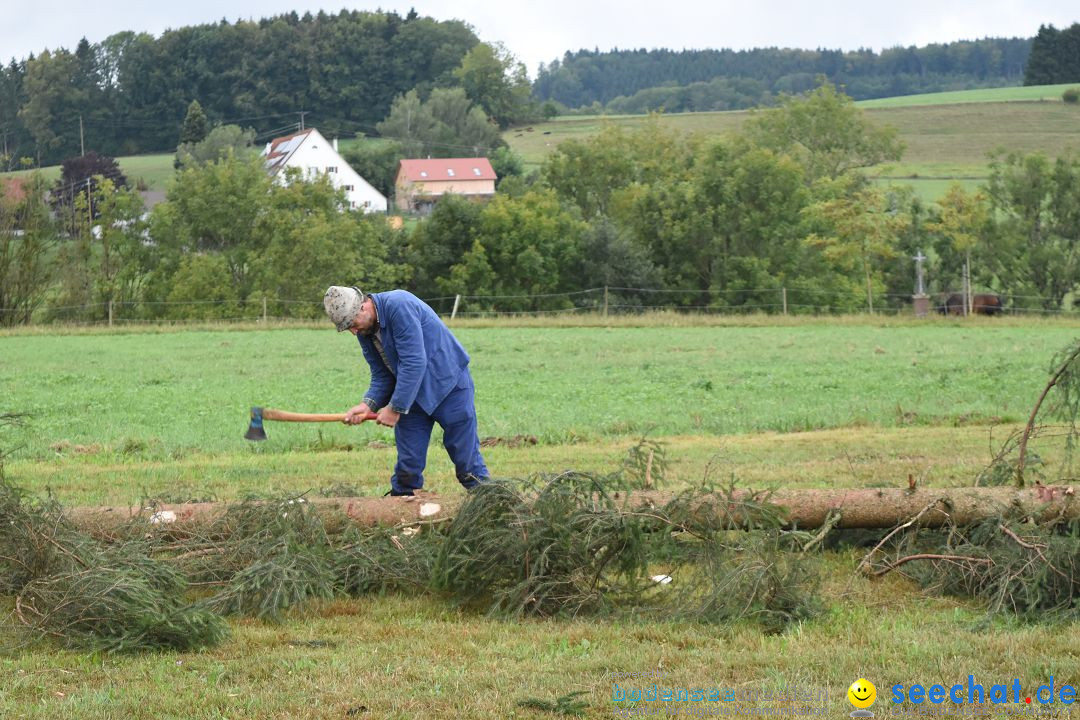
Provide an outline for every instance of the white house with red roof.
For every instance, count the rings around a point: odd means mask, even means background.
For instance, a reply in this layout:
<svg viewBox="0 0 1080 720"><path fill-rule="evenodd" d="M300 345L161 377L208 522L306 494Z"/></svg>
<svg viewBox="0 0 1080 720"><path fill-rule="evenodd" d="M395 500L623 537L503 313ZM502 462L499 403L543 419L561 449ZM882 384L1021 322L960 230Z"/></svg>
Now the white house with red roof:
<svg viewBox="0 0 1080 720"><path fill-rule="evenodd" d="M487 199L494 196L497 177L488 159L483 157L473 158L401 159L395 182L396 203L398 210L425 213L430 212L438 198L446 194L460 195L472 199Z"/></svg>
<svg viewBox="0 0 1080 720"><path fill-rule="evenodd" d="M284 183L286 168L298 168L304 179L314 179L321 175L326 175L335 188L344 188L350 209L368 212L387 212L388 199L366 181L348 165L338 153L336 139L330 144L314 127L294 134L277 138L267 144L262 154L266 161L268 170Z"/></svg>

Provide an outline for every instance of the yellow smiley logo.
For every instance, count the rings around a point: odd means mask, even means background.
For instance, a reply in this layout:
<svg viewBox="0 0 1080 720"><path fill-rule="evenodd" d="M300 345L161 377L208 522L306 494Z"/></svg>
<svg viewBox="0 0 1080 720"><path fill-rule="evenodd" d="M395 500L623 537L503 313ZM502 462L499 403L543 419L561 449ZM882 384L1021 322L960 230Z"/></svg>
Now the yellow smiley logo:
<svg viewBox="0 0 1080 720"><path fill-rule="evenodd" d="M876 690L875 686L864 678L860 678L853 683L849 687L847 695L850 702L855 708L864 709L870 707L874 702L876 698Z"/></svg>

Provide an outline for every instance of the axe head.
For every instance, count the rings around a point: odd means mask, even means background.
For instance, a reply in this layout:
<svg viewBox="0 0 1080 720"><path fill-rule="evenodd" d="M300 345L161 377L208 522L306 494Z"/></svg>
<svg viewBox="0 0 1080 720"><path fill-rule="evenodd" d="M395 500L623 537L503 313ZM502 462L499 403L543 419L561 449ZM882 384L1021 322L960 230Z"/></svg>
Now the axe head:
<svg viewBox="0 0 1080 720"><path fill-rule="evenodd" d="M267 438L263 425L262 407L251 407L250 422L249 427L244 437L249 440L256 441L261 441Z"/></svg>

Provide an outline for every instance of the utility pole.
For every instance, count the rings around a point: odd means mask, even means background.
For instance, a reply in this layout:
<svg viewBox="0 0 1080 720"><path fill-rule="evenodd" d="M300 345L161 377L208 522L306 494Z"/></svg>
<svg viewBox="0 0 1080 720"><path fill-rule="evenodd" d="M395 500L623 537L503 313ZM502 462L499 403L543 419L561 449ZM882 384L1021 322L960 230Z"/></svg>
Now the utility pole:
<svg viewBox="0 0 1080 720"><path fill-rule="evenodd" d="M79 117L80 133L80 152L81 156L85 156L84 138L83 117L81 113Z"/></svg>

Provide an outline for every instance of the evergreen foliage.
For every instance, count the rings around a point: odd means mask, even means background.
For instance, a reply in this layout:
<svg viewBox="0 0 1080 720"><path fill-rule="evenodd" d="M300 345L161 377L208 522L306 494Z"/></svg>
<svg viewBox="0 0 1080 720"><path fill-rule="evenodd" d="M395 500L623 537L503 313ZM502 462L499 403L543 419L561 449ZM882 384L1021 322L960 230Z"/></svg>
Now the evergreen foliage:
<svg viewBox="0 0 1080 720"><path fill-rule="evenodd" d="M198 100L192 100L188 107L180 133L179 144L195 144L204 140L210 131L208 121Z"/></svg>
<svg viewBox="0 0 1080 720"><path fill-rule="evenodd" d="M184 650L216 645L228 635L227 625L216 614L185 596L187 582L179 572L150 558L150 546L138 540L120 540L114 545L105 545L71 526L64 518L60 506L51 500L36 502L26 498L0 476L0 543L0 593L16 595L15 612L29 640L54 639L64 646L109 652L168 648Z"/></svg>
<svg viewBox="0 0 1080 720"><path fill-rule="evenodd" d="M973 526L963 528L950 525L933 531L922 528L913 520L888 533L863 560L862 567L876 576L900 567L922 585L942 593L982 599L991 615L1006 613L1028 620L1075 619L1080 613L1080 522L1056 516L1048 519L1028 516L1014 506ZM1063 491L1068 500L1074 489L1043 485L1042 480L1071 478L1080 416L1080 341L1075 341L1056 353L1051 362L1048 379L1032 410L1026 429L1010 434L987 468L977 476L975 485L1025 485L1047 501ZM1052 474L1034 449L1036 444L1063 442L1066 454L1060 471ZM1066 422L1064 428L1037 422L1045 402L1050 417ZM874 553L883 548L893 557L879 561Z"/></svg>
<svg viewBox="0 0 1080 720"><path fill-rule="evenodd" d="M274 623L320 599L377 592L422 592L497 616L677 618L710 623L753 622L765 632L777 632L820 613L818 558L813 550L831 531L832 524L816 535L788 527L783 510L771 504L767 493L739 493L706 480L660 505L639 491L664 483L664 448L643 440L613 474L595 475L573 472L485 483L471 493L453 517L380 528L359 528L344 516L316 511L304 498L250 499L232 506L210 523L176 529L160 521L152 506L123 525L91 534L70 524L54 499L31 500L0 478L0 594L15 596L15 616L28 642L49 641L73 648L114 652L208 647L223 641L229 632L221 614L249 615ZM928 530L909 522L877 543L863 565L878 574L901 567L930 588L982 598L991 613L1006 612L1025 619L1074 616L1080 605L1080 527L1054 520L1038 524L1025 517L1008 516L963 529ZM576 707L568 696L549 708L563 713ZM895 559L883 561L876 555L885 545Z"/></svg>
<svg viewBox="0 0 1080 720"><path fill-rule="evenodd" d="M756 502L737 501L709 486L681 494L666 507L654 507L636 498L634 489L663 480L664 454L656 443L642 443L617 472L602 476L575 473L485 484L472 493L453 518L385 528L359 528L343 517L316 512L303 497L243 501L210 522L183 533L172 532L151 509L118 528L92 535L71 525L55 501L31 501L6 482L0 484L0 594L16 596L16 615L29 641L52 639L66 646L113 652L163 648L185 649L214 645L228 635L221 615L237 614L275 622L321 598L391 591L432 593L491 614L557 616L604 613L636 617L683 616L717 623L752 617L770 632L816 613L816 569L810 556L782 557L793 547L779 531L782 515ZM661 583L657 570L677 576ZM731 532L735 527L754 529L754 533Z"/></svg>
<svg viewBox="0 0 1080 720"><path fill-rule="evenodd" d="M982 40L888 48L878 53L865 48L853 51L762 48L739 51L728 49L688 50L652 49L578 50L540 67L532 93L541 101L551 100L569 108L648 111L663 108L670 112L739 109L759 105L767 96L805 92L818 85L817 78L822 75L858 100L901 95L1020 84L1033 43L1028 38L987 38ZM1042 82L1065 82L1069 80L1046 80Z"/></svg>
<svg viewBox="0 0 1080 720"><path fill-rule="evenodd" d="M11 158L32 157L38 165L50 165L79 151L79 117L83 119L86 146L109 156L172 151L179 143L202 141L194 114L191 129L184 122L195 87L207 127L250 117L257 132L267 134L299 118L297 112L308 111L306 121L331 135L350 135L357 130L368 132L387 115L394 98L415 88L425 97L434 88L459 84L452 74L479 39L465 23L395 13L344 10L338 13L289 13L252 21L223 22L179 27L160 34L118 32L100 43L81 42L75 54L63 49L43 52L0 69L0 127L6 132Z"/></svg>
<svg viewBox="0 0 1080 720"><path fill-rule="evenodd" d="M1068 28L1060 31L1052 25L1041 25L1031 45L1031 50L1024 76L1024 85L1062 84L1080 81L1080 23L1075 23Z"/></svg>
<svg viewBox="0 0 1080 720"><path fill-rule="evenodd" d="M549 701L537 698L529 698L518 702L518 706L525 708L542 710L554 713L571 716L582 716L588 708L588 703L579 697L589 695L589 691L575 691L559 697L553 701Z"/></svg>
<svg viewBox="0 0 1080 720"><path fill-rule="evenodd" d="M1050 521L1039 525L1024 517L992 518L968 529L950 528L933 531L911 529L893 539L889 549L893 556L892 567L899 567L903 558L929 556L914 562L902 564L903 570L923 586L941 593L981 599L991 615L1006 614L1033 621L1074 619L1080 608L1080 525L1074 522Z"/></svg>

